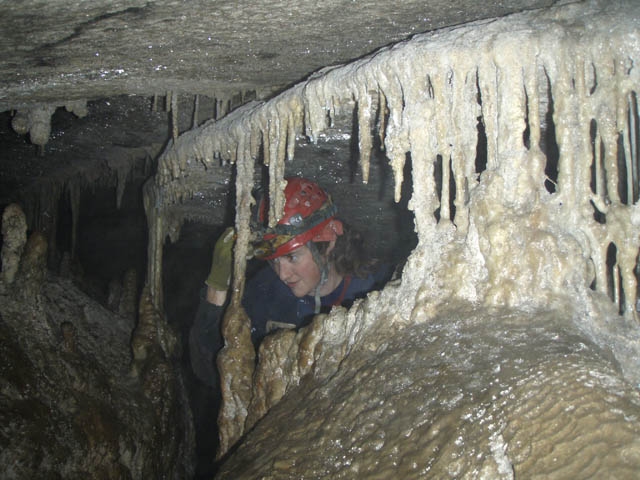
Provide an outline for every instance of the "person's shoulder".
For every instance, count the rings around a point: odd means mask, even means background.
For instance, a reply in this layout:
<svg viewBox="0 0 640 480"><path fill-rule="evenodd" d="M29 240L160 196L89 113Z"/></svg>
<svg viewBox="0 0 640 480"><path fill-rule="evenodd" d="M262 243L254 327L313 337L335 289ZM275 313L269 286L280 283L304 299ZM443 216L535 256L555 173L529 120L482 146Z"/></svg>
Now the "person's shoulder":
<svg viewBox="0 0 640 480"><path fill-rule="evenodd" d="M353 276L350 283L351 288L357 292L362 293L368 293L368 291L380 289L390 280L394 271L393 265L380 263L375 265L374 269L370 271L365 275L359 276Z"/></svg>
<svg viewBox="0 0 640 480"><path fill-rule="evenodd" d="M374 267L369 273L366 278L367 280L377 287L382 286L390 280L393 275L394 271L394 266L390 264L384 263L377 263Z"/></svg>
<svg viewBox="0 0 640 480"><path fill-rule="evenodd" d="M395 265L384 263L379 263L376 268L372 275L375 279L379 280L386 281L390 280L393 275L395 269Z"/></svg>

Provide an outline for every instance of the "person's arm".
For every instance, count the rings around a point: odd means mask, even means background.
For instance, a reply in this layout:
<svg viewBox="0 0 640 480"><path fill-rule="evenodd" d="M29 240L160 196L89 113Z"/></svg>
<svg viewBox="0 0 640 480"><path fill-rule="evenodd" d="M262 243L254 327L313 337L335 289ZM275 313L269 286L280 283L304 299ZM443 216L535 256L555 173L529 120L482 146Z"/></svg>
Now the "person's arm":
<svg viewBox="0 0 640 480"><path fill-rule="evenodd" d="M218 352L223 345L223 341L220 329L220 323L229 285L233 260L232 255L235 231L229 227L219 238L214 248L211 270L205 282L207 287L201 291L198 309L189 336L190 358L193 371L202 382L215 388L218 384L218 373L214 362Z"/></svg>
<svg viewBox="0 0 640 480"><path fill-rule="evenodd" d="M211 303L206 300L206 290L203 288L199 296L199 303L193 324L189 333L189 346L190 360L193 373L205 384L212 387L217 388L219 383L219 378L215 362L217 354L223 345L223 341L220 328L220 323L224 309L220 306Z"/></svg>
<svg viewBox="0 0 640 480"><path fill-rule="evenodd" d="M227 296L227 290L219 290L207 285L206 296L206 301L211 304L218 306L222 306L225 304Z"/></svg>

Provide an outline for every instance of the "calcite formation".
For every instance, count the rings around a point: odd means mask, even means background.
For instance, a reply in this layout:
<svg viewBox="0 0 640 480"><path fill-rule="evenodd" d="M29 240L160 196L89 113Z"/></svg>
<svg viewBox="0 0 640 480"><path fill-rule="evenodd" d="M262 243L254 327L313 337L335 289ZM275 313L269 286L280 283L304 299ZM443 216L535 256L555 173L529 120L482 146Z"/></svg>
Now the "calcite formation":
<svg viewBox="0 0 640 480"><path fill-rule="evenodd" d="M340 478L356 479L425 478L505 479L524 478L605 478L634 479L640 467L640 393L623 379L611 358L563 318L569 311L530 315L507 309L479 310L471 305L449 303L427 322L394 329L387 324L371 327L360 342L348 346L349 352L333 375L324 379L308 377L274 406L222 468L217 479L248 479L252 478L297 479Z"/></svg>
<svg viewBox="0 0 640 480"><path fill-rule="evenodd" d="M613 458L622 478L637 467L637 444L622 445L637 436L638 334L639 176L637 91L640 86L640 19L636 3L591 1L565 4L542 12L521 14L436 31L380 51L348 65L326 68L268 102L248 104L217 122L209 122L177 138L161 158L153 186L148 184L148 217L156 218L191 194L179 180L198 168L224 160L236 164L238 250L235 273L242 274L248 239L248 193L254 180L248 165L260 157L268 168L270 195L276 205L270 212L271 222L277 221L285 159L293 157L296 137L305 136L313 142L330 126L338 111L355 108L362 177L367 182L373 135L377 136L394 172L396 200L400 199L406 164L410 161L413 190L409 206L414 213L419 243L404 267L401 280L346 312L337 308L329 317L318 318L308 329L267 344L260 350L252 394L223 387L223 405L233 405L233 427L221 423L223 449L276 404L283 397L300 401L294 425L279 433L268 413L250 436L248 448L239 450L226 468L227 478L250 478L269 469L273 478L349 478L429 475L432 471L471 478L527 476L536 460L569 466L576 448L605 440L586 433L595 426L579 414L572 446L549 456L546 443L538 451L535 437L509 430L519 415L527 416L527 400L539 387L553 395L555 370L560 370L559 385L574 385L610 424L622 426ZM496 307L513 309L526 317L551 310L561 311L557 333L566 350L541 367L538 382L535 358L528 361L504 385L521 393L512 399L502 390L473 401L479 392L492 381L490 373L502 364L472 363L464 376L436 378L427 389L458 389L451 397L435 397L434 403L448 402L452 410L441 407L419 420L423 406L409 409L402 428L391 436L379 427L399 415L392 393L387 399L373 396L360 421L357 414L340 415L358 378L340 383L357 352L383 353L394 340L398 349L416 328L421 328L425 347L401 365L410 371L424 359L462 349L459 360L488 353L484 346L474 352L471 342L442 345L440 351L427 348L442 332L427 325L447 323L440 311L452 300L468 303L480 312ZM163 228L151 228L150 271L154 296L159 294ZM463 431L465 419L486 415L502 418L503 423L469 427L469 438L448 444L450 434ZM436 443L419 445L425 450L404 457L402 439L410 437L416 426ZM609 471L608 459L593 465L576 458L575 475ZM621 370L594 371L594 382L587 371L609 354L617 360ZM478 313L482 336L496 328L491 315ZM254 353L248 348L223 357L223 363L244 361ZM562 405L565 412L582 412L582 400L571 398ZM588 342L606 352L597 359L583 349ZM266 435L272 454L259 453L260 435ZM238 277L233 292L236 305L243 289ZM412 372L400 391L420 381ZM316 418L310 413L321 402L328 404ZM513 366L519 363L513 351L503 360ZM508 335L488 342L509 345ZM308 386L306 397L295 392L300 384ZM367 403L370 391L353 393ZM275 443L290 447L292 455L274 447ZM485 402L491 413L473 411ZM296 446L285 441L287 435L300 441ZM243 334L240 325L224 330ZM373 452L359 463L359 452ZM299 460L295 452L315 457ZM324 424L326 436L315 436ZM561 478L563 470L548 470ZM372 383L363 389L383 388Z"/></svg>

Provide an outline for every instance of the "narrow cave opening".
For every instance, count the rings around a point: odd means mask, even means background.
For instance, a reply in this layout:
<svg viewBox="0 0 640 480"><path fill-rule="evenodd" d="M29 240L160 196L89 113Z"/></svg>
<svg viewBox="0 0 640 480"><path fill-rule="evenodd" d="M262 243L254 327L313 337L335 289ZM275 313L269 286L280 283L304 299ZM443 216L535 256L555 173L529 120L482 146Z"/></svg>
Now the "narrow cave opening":
<svg viewBox="0 0 640 480"><path fill-rule="evenodd" d="M525 96L525 100L524 104L525 108L525 117L524 119L525 123L525 127L522 134L523 144L528 151L530 148L530 141L531 131L529 117L529 96L527 92L525 86L524 92Z"/></svg>
<svg viewBox="0 0 640 480"><path fill-rule="evenodd" d="M618 185L618 190L622 203L627 205L636 204L640 196L640 119L638 115L638 105L636 92L632 91L628 96L626 123L626 128L618 134L617 151Z"/></svg>
<svg viewBox="0 0 640 480"><path fill-rule="evenodd" d="M617 137L616 162L617 164L617 188L619 197L622 203L628 205L630 202L630 197L633 193L628 182L632 177L632 172L627 172L627 159L625 153L625 141L623 133L619 133Z"/></svg>
<svg viewBox="0 0 640 480"><path fill-rule="evenodd" d="M436 193L440 201L440 206L434 212L434 216L439 223L444 202L447 212L447 219L454 221L456 209L455 205L456 195L456 186L451 157L445 161L441 155L437 155L434 165L434 179L436 187ZM446 178L448 178L448 188L442 189L447 185L442 185Z"/></svg>
<svg viewBox="0 0 640 480"><path fill-rule="evenodd" d="M414 229L414 215L407 207L413 188L410 153L407 156L404 167L400 202L394 202L394 175L377 137L372 151L369 182L365 184L358 164L353 160L359 156L349 131L335 127L314 144L298 138L294 160L285 163L285 176L300 176L315 181L330 194L338 209L338 217L362 235L367 255L383 263L393 265L398 272L418 242ZM169 323L180 335L182 347L181 363L190 397L196 431L196 447L198 459L198 470L204 477L216 469L213 459L218 444L217 415L220 399L218 391L203 384L193 373L189 351L189 333L192 326L211 264L212 251L216 241L227 226L232 224L234 216L234 203L227 203L228 212L218 216L223 222L206 223L195 220L185 221L175 242L166 242L163 252L163 272L164 304ZM268 169L258 163L255 177L263 186L268 184ZM247 266L247 279L265 266L264 262L252 259ZM234 189L232 182L228 188Z"/></svg>
<svg viewBox="0 0 640 480"><path fill-rule="evenodd" d="M137 178L126 184L120 209L115 205L116 189L112 187L101 187L97 186L83 192L81 196L77 230L76 253L77 262L83 269L83 287L91 297L105 304L115 285L122 285L126 272L133 269L136 273L136 286L143 285L146 272L147 227L142 200L142 186L143 178ZM139 298L139 291L135 291L135 298Z"/></svg>
<svg viewBox="0 0 640 480"><path fill-rule="evenodd" d="M205 295L204 281L208 275L211 264L212 247L224 230L223 225L211 225L193 221L186 221L182 226L179 239L174 242L166 242L163 251L163 273L164 303L167 320L178 336L181 347L180 366L194 419L196 456L196 478L204 478L215 471L214 457L218 446L217 414L220 402L220 393L197 379L191 366L189 351L189 332L195 318L201 296Z"/></svg>
<svg viewBox="0 0 640 480"><path fill-rule="evenodd" d="M547 107L546 111L541 119L542 123L541 128L540 147L546 158L545 172L546 178L544 183L546 188L549 193L555 193L558 179L558 172L559 150L556 137L554 118L554 102L551 90L551 81L545 71L546 84L545 95L543 102Z"/></svg>
<svg viewBox="0 0 640 480"><path fill-rule="evenodd" d="M625 294L622 282L622 278L620 268L618 264L618 250L615 243L611 242L607 249L606 267L607 283L607 288L608 294L613 303L618 306L618 314L623 315L625 308Z"/></svg>
<svg viewBox="0 0 640 480"><path fill-rule="evenodd" d="M629 141L630 149L632 189L633 190L632 201L635 205L640 199L640 117L637 94L634 90L630 95L629 116Z"/></svg>
<svg viewBox="0 0 640 480"><path fill-rule="evenodd" d="M477 174L479 179L481 173L486 170L487 166L487 142L486 131L484 123L483 117L478 117L476 126L477 132L476 154L475 161L475 171Z"/></svg>
<svg viewBox="0 0 640 480"><path fill-rule="evenodd" d="M483 116L481 115L477 117L476 129L477 133L476 147L475 170L478 180L482 172L486 170L488 158L488 146L487 142L486 129ZM479 83L479 77L476 72L476 101L481 108L482 104L482 96Z"/></svg>

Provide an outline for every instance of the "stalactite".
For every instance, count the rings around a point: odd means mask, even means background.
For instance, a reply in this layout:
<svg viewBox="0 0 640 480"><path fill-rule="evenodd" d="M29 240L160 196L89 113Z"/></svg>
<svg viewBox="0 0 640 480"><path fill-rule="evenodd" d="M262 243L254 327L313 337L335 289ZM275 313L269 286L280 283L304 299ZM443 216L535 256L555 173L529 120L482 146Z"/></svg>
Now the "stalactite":
<svg viewBox="0 0 640 480"><path fill-rule="evenodd" d="M378 118L378 136L381 147L384 150L386 124L388 112L387 105L387 101L386 97L379 87L377 91L378 95L378 110L377 114Z"/></svg>
<svg viewBox="0 0 640 480"><path fill-rule="evenodd" d="M198 126L199 122L198 116L199 114L199 95L197 94L195 95L194 96L194 102L192 120L192 128L196 128Z"/></svg>
<svg viewBox="0 0 640 480"><path fill-rule="evenodd" d="M65 103L65 109L69 112L75 114L79 118L83 118L88 115L87 100L75 100L73 101L69 101Z"/></svg>
<svg viewBox="0 0 640 480"><path fill-rule="evenodd" d="M284 206L284 196L283 191L286 183L284 179L286 143L288 137L286 129L287 127L286 121L288 117L282 115L281 111L276 107L273 116L268 120L267 134L269 141L269 149L268 153L269 157L269 226L274 227L281 216Z"/></svg>
<svg viewBox="0 0 640 480"><path fill-rule="evenodd" d="M574 187L574 195L582 205L587 205L584 200L591 197L590 188L590 167L592 163L592 151L590 143L590 135L591 121L593 114L591 107L590 90L587 79L588 71L585 59L582 54L575 57L576 62L575 83L576 94L581 100L576 104L577 116L577 125L580 132L574 133L575 141L572 151L576 152L577 162L576 171L576 178Z"/></svg>
<svg viewBox="0 0 640 480"><path fill-rule="evenodd" d="M221 98L217 98L216 101L216 119L219 119L223 117L228 113L229 109L229 99L225 97Z"/></svg>
<svg viewBox="0 0 640 480"><path fill-rule="evenodd" d="M230 304L225 313L222 324L222 334L226 344L219 354L217 360L221 381L222 401L218 419L220 441L217 456L221 458L242 435L252 392L252 381L255 362L255 352L251 337L250 321L241 304L243 294L246 264L250 236L249 219L251 214L253 178L253 160L250 154L250 130L245 128L241 131L237 129L238 153L236 164L236 242L234 250L234 264Z"/></svg>
<svg viewBox="0 0 640 480"><path fill-rule="evenodd" d="M440 65L439 72L434 79L436 84L432 86L433 94L429 101L431 113L431 117L434 121L435 131L435 137L437 144L435 148L437 151L436 157L441 158L442 168L440 205L440 221L447 221L451 220L450 204L451 191L450 193L450 164L453 153L453 139L450 137L453 133L453 120L451 115L438 115L437 112L447 111L451 113L452 107L452 91L453 73L446 64Z"/></svg>
<svg viewBox="0 0 640 480"><path fill-rule="evenodd" d="M176 141L179 135L178 110L178 96L177 92L172 92L171 97L171 117L172 133L172 137L174 142Z"/></svg>
<svg viewBox="0 0 640 480"><path fill-rule="evenodd" d="M300 129L300 123L297 119L299 111L299 109L291 109L287 114L286 112L287 118L287 153L286 157L288 161L292 161L294 159L297 134Z"/></svg>
<svg viewBox="0 0 640 480"><path fill-rule="evenodd" d="M161 192L156 186L154 182L150 180L145 183L143 187L143 200L149 233L148 237L147 254L147 282L151 300L157 309L162 309L163 301L162 278L162 265L164 236L163 223L163 206L161 200Z"/></svg>
<svg viewBox="0 0 640 480"><path fill-rule="evenodd" d="M77 237L81 204L81 191L79 186L72 182L67 185L67 189L69 194L70 205L72 217L71 236L71 256L73 260L77 255Z"/></svg>
<svg viewBox="0 0 640 480"><path fill-rule="evenodd" d="M42 156L44 153L44 148L49 139L51 132L51 118L56 109L56 105L42 104L36 104L22 111L19 111L13 116L11 125L15 132L22 135L29 133L31 143L38 147L38 154Z"/></svg>
<svg viewBox="0 0 640 480"><path fill-rule="evenodd" d="M12 128L17 134L22 135L26 135L29 131L30 126L30 122L28 112L24 111L16 111L12 117L11 124Z"/></svg>
<svg viewBox="0 0 640 480"><path fill-rule="evenodd" d="M250 149L250 156L256 160L259 156L260 150L263 140L263 134L261 129L257 122L252 122L250 127L251 129L249 151Z"/></svg>
<svg viewBox="0 0 640 480"><path fill-rule="evenodd" d="M408 136L408 132L402 124L405 101L404 92L401 84L394 70L388 71L381 68L376 73L377 82L382 95L386 100L384 102L389 112L384 131L384 148L393 172L395 188L394 189L394 197L396 202L400 202L406 156L410 149Z"/></svg>
<svg viewBox="0 0 640 480"><path fill-rule="evenodd" d="M492 60L489 56L485 55L478 60L478 76L479 94L481 98L481 106L482 118L485 128L487 143L487 170L492 170L496 168L496 163L498 156L497 138L495 136L498 131L497 124L498 120L497 101L497 81L495 69L493 65Z"/></svg>
<svg viewBox="0 0 640 480"><path fill-rule="evenodd" d="M361 83L357 99L357 109L358 127L359 141L360 161L363 183L368 183L369 177L371 153L373 148L373 140L371 132L372 103L372 99L368 91L366 84Z"/></svg>
<svg viewBox="0 0 640 480"><path fill-rule="evenodd" d="M131 168L134 168L132 163L116 169L116 205L119 210L122 204L122 200L126 186L127 181L129 174Z"/></svg>
<svg viewBox="0 0 640 480"><path fill-rule="evenodd" d="M305 118L305 134L311 142L317 142L317 136L320 132L324 131L327 126L327 101L322 91L324 86L322 82L316 77L305 84L303 93Z"/></svg>
<svg viewBox="0 0 640 480"><path fill-rule="evenodd" d="M477 73L476 66L471 62L464 62L459 70L462 72L454 80L451 116L457 120L452 124L453 146L453 155L452 168L455 180L457 194L455 198L456 215L455 224L462 235L468 231L469 219L468 205L471 187L474 183L476 147L477 140L466 133L475 130L478 116L480 116L480 107L477 101L476 77Z"/></svg>

